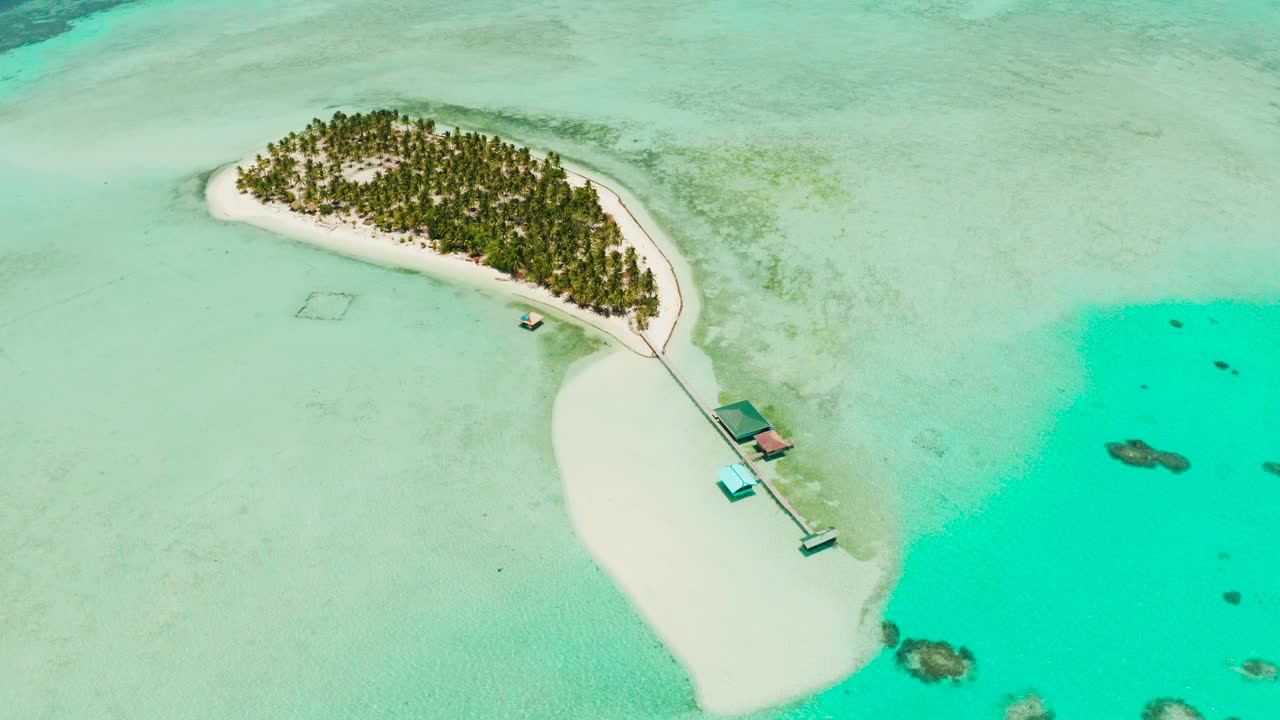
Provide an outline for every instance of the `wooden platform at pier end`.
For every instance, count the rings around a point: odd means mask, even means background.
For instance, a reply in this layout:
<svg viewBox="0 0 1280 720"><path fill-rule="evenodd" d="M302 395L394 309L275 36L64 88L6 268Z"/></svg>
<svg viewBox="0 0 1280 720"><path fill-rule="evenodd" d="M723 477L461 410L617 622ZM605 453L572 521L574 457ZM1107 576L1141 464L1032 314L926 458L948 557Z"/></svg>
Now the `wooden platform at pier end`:
<svg viewBox="0 0 1280 720"><path fill-rule="evenodd" d="M828 545L836 542L838 535L838 529L832 528L819 533L813 534L803 539L802 544L803 549L807 552L814 552Z"/></svg>
<svg viewBox="0 0 1280 720"><path fill-rule="evenodd" d="M718 420L713 411L693 391L691 387L667 359L664 354L655 347L641 333L641 337L658 359L702 413L707 421L715 427L721 436L740 458L751 473L766 489L774 500L803 531L808 539L830 534L826 542L834 542L835 530L829 530L820 534L815 534L814 530L801 514L796 510L766 476L761 472L748 454Z"/></svg>

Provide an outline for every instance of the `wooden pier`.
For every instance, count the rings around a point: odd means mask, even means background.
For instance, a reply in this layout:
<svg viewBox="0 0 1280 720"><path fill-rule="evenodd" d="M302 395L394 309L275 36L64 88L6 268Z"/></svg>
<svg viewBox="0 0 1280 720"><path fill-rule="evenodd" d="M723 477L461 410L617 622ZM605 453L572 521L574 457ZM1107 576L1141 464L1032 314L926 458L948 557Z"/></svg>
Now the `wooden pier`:
<svg viewBox="0 0 1280 720"><path fill-rule="evenodd" d="M817 535L809 523L787 500L758 468L752 458L735 440L717 419L713 411L695 394L690 385L679 373L668 360L663 353L656 348L641 334L642 339L705 417L719 432L721 436L740 458L756 479L764 486L775 501L806 534L806 549L810 549L811 541L822 540L813 546L832 541L836 538L835 530L829 530Z"/></svg>

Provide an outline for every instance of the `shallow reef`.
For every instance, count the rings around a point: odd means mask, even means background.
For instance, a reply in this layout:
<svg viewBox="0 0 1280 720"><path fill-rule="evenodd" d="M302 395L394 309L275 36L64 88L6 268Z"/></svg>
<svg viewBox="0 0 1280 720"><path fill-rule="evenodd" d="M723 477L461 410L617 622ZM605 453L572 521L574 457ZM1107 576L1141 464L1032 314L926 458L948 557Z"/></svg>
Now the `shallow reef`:
<svg viewBox="0 0 1280 720"><path fill-rule="evenodd" d="M895 648L901 640L901 633L900 628L894 623L886 620L881 622L882 639L884 646L888 648Z"/></svg>
<svg viewBox="0 0 1280 720"><path fill-rule="evenodd" d="M1054 720L1055 714L1047 705L1045 701L1035 693L1029 693L1019 698L1011 698L1011 702L1006 708L1004 716L1005 720Z"/></svg>
<svg viewBox="0 0 1280 720"><path fill-rule="evenodd" d="M953 648L949 642L907 639L903 642L896 654L898 666L922 682L931 683L945 681L956 683L966 680L972 675L976 660L973 653L965 647Z"/></svg>
<svg viewBox="0 0 1280 720"><path fill-rule="evenodd" d="M1165 697L1153 700L1144 707L1141 720L1204 720L1204 716L1192 706L1181 699Z"/></svg>
<svg viewBox="0 0 1280 720"><path fill-rule="evenodd" d="M1264 471L1275 475L1280 476L1280 462L1266 462L1261 466Z"/></svg>
<svg viewBox="0 0 1280 720"><path fill-rule="evenodd" d="M1157 450L1140 440L1132 439L1122 443L1117 442L1107 443L1105 447L1112 457L1128 465L1137 467L1150 468L1162 466L1177 474L1185 471L1190 468L1190 462L1184 457L1175 453Z"/></svg>
<svg viewBox="0 0 1280 720"><path fill-rule="evenodd" d="M1243 662L1239 670L1242 674L1251 679L1276 681L1280 676L1280 668L1276 664L1266 660L1255 658Z"/></svg>
<svg viewBox="0 0 1280 720"><path fill-rule="evenodd" d="M1227 591L1223 593L1223 599L1228 603L1234 605L1239 605L1242 600L1242 594L1238 591Z"/></svg>

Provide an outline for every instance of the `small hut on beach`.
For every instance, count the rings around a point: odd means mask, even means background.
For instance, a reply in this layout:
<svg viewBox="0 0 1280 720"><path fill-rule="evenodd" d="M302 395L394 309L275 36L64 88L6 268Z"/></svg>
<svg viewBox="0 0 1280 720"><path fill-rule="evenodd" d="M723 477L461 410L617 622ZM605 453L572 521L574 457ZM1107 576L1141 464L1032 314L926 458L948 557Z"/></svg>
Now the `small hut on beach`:
<svg viewBox="0 0 1280 720"><path fill-rule="evenodd" d="M720 469L719 474L719 481L731 496L736 497L754 492L753 488L758 482L744 464L733 464Z"/></svg>
<svg viewBox="0 0 1280 720"><path fill-rule="evenodd" d="M525 328L529 330L533 330L540 326L543 323L544 319L540 314L533 312L529 312L521 316L520 324Z"/></svg>

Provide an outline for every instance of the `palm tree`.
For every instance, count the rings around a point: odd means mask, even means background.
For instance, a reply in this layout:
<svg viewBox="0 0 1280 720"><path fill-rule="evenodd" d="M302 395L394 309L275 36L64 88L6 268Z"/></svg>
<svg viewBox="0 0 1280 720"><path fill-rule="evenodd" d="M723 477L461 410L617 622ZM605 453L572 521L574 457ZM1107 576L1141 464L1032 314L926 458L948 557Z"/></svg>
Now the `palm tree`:
<svg viewBox="0 0 1280 720"><path fill-rule="evenodd" d="M435 122L428 118L412 119L388 109L365 114L335 113L329 122L318 120L274 143L249 166L237 170L237 188L268 202L283 202L300 211L347 217L425 244L426 240L439 252L461 252L495 268L567 295L572 301L608 313L631 313L642 327L658 308L652 271L641 267L633 247L624 246L619 226L600 208L598 191L590 182L583 188L570 188L557 153L537 161L527 149L476 133L450 131L434 136ZM350 169L375 167L386 159L391 166L376 169L368 182L352 182L345 173Z"/></svg>

